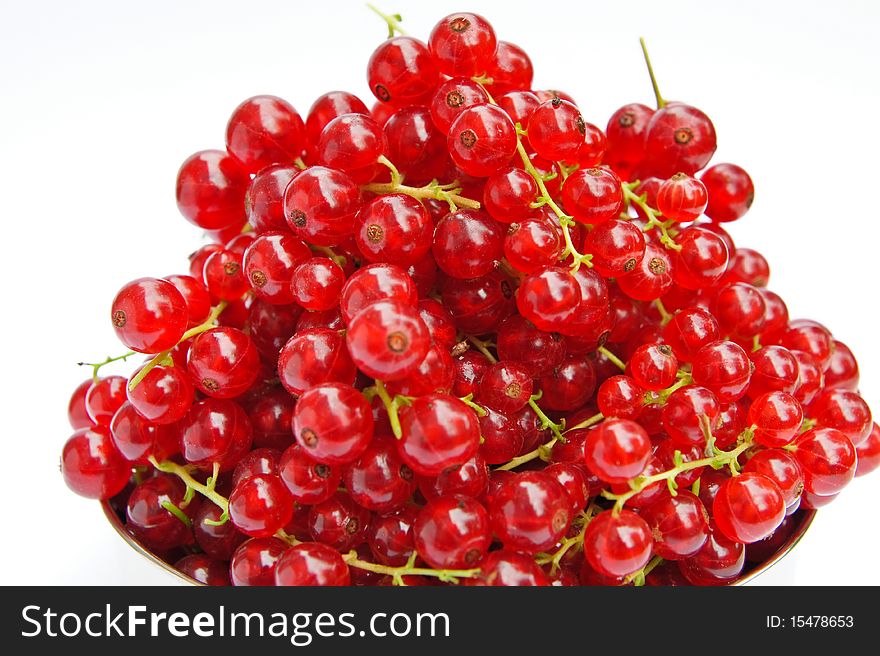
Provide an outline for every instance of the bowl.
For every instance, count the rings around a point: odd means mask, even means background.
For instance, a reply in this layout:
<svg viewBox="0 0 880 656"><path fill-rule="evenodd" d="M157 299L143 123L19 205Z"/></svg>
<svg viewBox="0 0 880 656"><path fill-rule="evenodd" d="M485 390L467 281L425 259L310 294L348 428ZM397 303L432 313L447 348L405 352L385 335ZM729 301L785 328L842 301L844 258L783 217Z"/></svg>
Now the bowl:
<svg viewBox="0 0 880 656"><path fill-rule="evenodd" d="M101 503L104 514L108 521L121 538L136 552L179 580L192 585L204 585L179 571L132 536L125 527L125 507L128 491L112 499ZM817 510L800 509L793 516L796 524L788 538L771 557L761 563L746 563L747 568L731 585L737 586L747 584L774 565L791 552L804 536L815 518Z"/></svg>

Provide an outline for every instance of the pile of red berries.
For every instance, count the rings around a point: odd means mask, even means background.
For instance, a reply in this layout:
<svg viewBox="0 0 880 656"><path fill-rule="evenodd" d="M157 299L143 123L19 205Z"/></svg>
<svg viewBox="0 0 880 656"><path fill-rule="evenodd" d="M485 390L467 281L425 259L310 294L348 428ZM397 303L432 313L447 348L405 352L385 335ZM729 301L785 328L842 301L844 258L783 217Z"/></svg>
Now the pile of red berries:
<svg viewBox="0 0 880 656"><path fill-rule="evenodd" d="M605 130L586 122L568 94L532 89L532 63L520 47L497 39L491 25L477 14L459 13L440 20L426 43L401 34L397 18L385 16L392 34L370 57L366 74L377 103L370 109L353 94L334 90L315 100L304 122L292 105L274 96L251 97L236 108L227 126L225 150L199 151L184 162L177 177L177 204L186 219L208 232L212 240L190 256L189 273L126 283L111 304L110 319L128 353L94 365L94 376L75 390L68 411L75 432L63 448L62 471L69 488L86 497L111 501L135 540L203 584L364 585L451 583L494 585L725 584L774 555L798 526L802 512L829 504L849 481L880 466L880 431L858 393L859 367L851 351L818 322L790 319L783 299L767 289L770 267L758 251L736 247L723 225L744 216L753 201L752 180L732 163L707 166L717 146L714 126L702 111L685 103L629 104L614 112ZM139 353L150 357L131 377L99 376L101 366Z"/></svg>

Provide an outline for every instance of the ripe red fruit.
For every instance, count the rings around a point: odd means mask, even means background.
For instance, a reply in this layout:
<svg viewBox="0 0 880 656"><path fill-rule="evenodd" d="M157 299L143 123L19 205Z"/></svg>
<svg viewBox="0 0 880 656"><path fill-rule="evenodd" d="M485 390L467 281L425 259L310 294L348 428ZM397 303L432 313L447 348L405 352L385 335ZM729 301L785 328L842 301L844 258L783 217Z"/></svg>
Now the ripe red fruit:
<svg viewBox="0 0 880 656"><path fill-rule="evenodd" d="M559 98L554 98L541 104L531 113L527 127L529 142L539 156L552 161L575 161L584 139L586 128L585 122L578 109L575 105Z"/></svg>
<svg viewBox="0 0 880 656"><path fill-rule="evenodd" d="M682 103L671 103L655 112L651 118L645 130L645 165L656 177L667 178L679 172L692 175L706 165L716 149L716 136L714 127L710 119L699 109Z"/></svg>
<svg viewBox="0 0 880 656"><path fill-rule="evenodd" d="M346 336L347 347L353 361L361 371L371 377L387 381L400 380L415 372L427 354L430 347L430 336L416 309L397 301L385 300L376 302L359 311L350 322Z"/></svg>
<svg viewBox="0 0 880 656"><path fill-rule="evenodd" d="M284 551L278 559L274 567L274 584L278 586L350 586L350 572L340 553L328 546L315 542L308 542L299 544Z"/></svg>
<svg viewBox="0 0 880 656"><path fill-rule="evenodd" d="M302 172L291 181L284 193L284 212L289 228L303 240L321 246L337 246L354 232L354 217L361 204L360 190L354 180L345 173L341 171L321 166L312 166Z"/></svg>
<svg viewBox="0 0 880 656"><path fill-rule="evenodd" d="M657 208L664 218L681 223L693 221L699 218L706 208L708 201L708 195L705 187L701 181L683 173L677 173L661 184L657 192Z"/></svg>
<svg viewBox="0 0 880 656"><path fill-rule="evenodd" d="M651 556L653 541L650 528L643 518L631 511L623 510L618 513L607 509L594 518L587 527L584 538L584 554L591 567L601 574L611 577L623 577L636 572L647 564Z"/></svg>
<svg viewBox="0 0 880 656"><path fill-rule="evenodd" d="M441 72L447 75L469 77L485 73L492 64L496 49L496 38L493 28L486 19L479 15L471 13L450 14L438 22L433 29L428 40L428 47Z"/></svg>
<svg viewBox="0 0 880 656"><path fill-rule="evenodd" d="M373 421L369 403L358 390L340 383L325 383L310 388L299 398L293 414L292 429L297 442L314 461L330 465L343 465L357 459L367 448L373 436Z"/></svg>
<svg viewBox="0 0 880 656"><path fill-rule="evenodd" d="M186 301L178 289L171 283L165 280L152 278L140 278L125 285L117 294L111 306L111 320L117 336L129 349L143 353L153 354L169 349L177 344L187 327L188 317Z"/></svg>
<svg viewBox="0 0 880 656"><path fill-rule="evenodd" d="M302 119L295 109L283 99L274 96L264 95L250 98L242 102L234 111L227 126L226 135L227 150L239 161L248 172L255 173L268 166L275 164L288 164L301 155L306 147L306 130Z"/></svg>
<svg viewBox="0 0 880 656"><path fill-rule="evenodd" d="M484 507L476 500L462 496L443 496L430 501L418 512L413 529L414 543L419 556L435 569L465 569L477 566L487 553L491 540L489 517Z"/></svg>
<svg viewBox="0 0 880 656"><path fill-rule="evenodd" d="M244 202L250 181L247 170L232 156L225 151L213 150L205 150L193 154L182 164L177 176L176 191L177 205L182 215L192 223L206 230L216 230L242 224L246 220Z"/></svg>
<svg viewBox="0 0 880 656"><path fill-rule="evenodd" d="M675 497L664 493L660 499L647 507L640 515L647 522L654 537L654 553L667 560L680 560L696 554L702 547L709 535L709 521L707 512L700 499L687 490L679 490Z"/></svg>
<svg viewBox="0 0 880 656"><path fill-rule="evenodd" d="M358 213L355 223L355 239L361 254L370 262L393 262L400 266L405 267L424 257L431 249L434 226L426 209L418 200L403 194L393 194L378 197L364 206Z"/></svg>
<svg viewBox="0 0 880 656"><path fill-rule="evenodd" d="M708 193L709 201L706 210L706 215L714 221L723 222L733 221L742 217L749 209L754 199L754 187L751 179L745 170L735 164L718 164L709 168L701 175L700 179L705 186Z"/></svg>
<svg viewBox="0 0 880 656"><path fill-rule="evenodd" d="M62 451L61 462L61 472L68 487L79 495L89 498L102 500L112 498L125 487L131 475L131 466L118 451L111 438L110 429L104 426L95 426L78 430L66 443Z"/></svg>
<svg viewBox="0 0 880 656"><path fill-rule="evenodd" d="M651 453L651 443L647 433L641 425L631 420L611 418L606 420L588 433L584 447L585 462L590 471L603 480L610 483L625 482L640 474L649 460Z"/></svg>
<svg viewBox="0 0 880 656"><path fill-rule="evenodd" d="M233 398L240 395L252 386L259 374L260 358L251 338L243 332L234 328L218 327L200 334L194 339L187 356L187 368L193 384L204 394L217 398Z"/></svg>
<svg viewBox="0 0 880 656"><path fill-rule="evenodd" d="M435 62L424 43L414 38L406 36L398 36L387 40L377 47L370 58L367 68L368 83L372 92L381 103L392 103L397 106L404 106L408 104L419 104L429 99L435 88L439 75Z"/></svg>
<svg viewBox="0 0 880 656"><path fill-rule="evenodd" d="M229 511L230 521L242 532L252 537L263 538L272 536L289 522L293 514L294 502L288 490L277 475L265 474L257 474L242 481L235 486L229 498Z"/></svg>
<svg viewBox="0 0 880 656"><path fill-rule="evenodd" d="M452 160L457 167L469 175L476 177L487 177L509 164L516 150L517 138L514 124L504 110L495 105L483 104L471 106L463 110L455 119L448 130L447 149Z"/></svg>
<svg viewBox="0 0 880 656"><path fill-rule="evenodd" d="M607 169L598 168L578 169L566 179L562 189L562 199L565 210L581 223L595 225L618 217L623 210L623 194L620 180L615 173Z"/></svg>
<svg viewBox="0 0 880 656"><path fill-rule="evenodd" d="M759 474L748 472L728 479L719 487L713 505L713 515L718 529L729 539L746 544L758 541L771 534L781 523L785 516L784 498L780 489L773 481Z"/></svg>
<svg viewBox="0 0 880 656"><path fill-rule="evenodd" d="M562 485L555 479L543 472L524 472L505 480L489 497L489 513L493 531L506 548L531 553L549 550L563 536L571 521L570 498Z"/></svg>
<svg viewBox="0 0 880 656"><path fill-rule="evenodd" d="M692 376L695 383L711 390L722 403L729 403L742 397L748 387L752 366L748 356L742 348L733 342L729 341L716 341L703 346L695 355L692 365Z"/></svg>
<svg viewBox="0 0 880 656"><path fill-rule="evenodd" d="M857 465L857 457L855 448L845 434L833 428L814 428L800 435L794 442L796 448L794 454L804 473L805 490L815 495L830 496L839 493L854 477Z"/></svg>
<svg viewBox="0 0 880 656"><path fill-rule="evenodd" d="M478 419L469 407L456 398L442 394L429 394L415 399L410 406L403 409L400 414L402 433L398 446L403 461L416 473L425 476L437 476L449 467L463 464L475 454L479 446L480 432Z"/></svg>

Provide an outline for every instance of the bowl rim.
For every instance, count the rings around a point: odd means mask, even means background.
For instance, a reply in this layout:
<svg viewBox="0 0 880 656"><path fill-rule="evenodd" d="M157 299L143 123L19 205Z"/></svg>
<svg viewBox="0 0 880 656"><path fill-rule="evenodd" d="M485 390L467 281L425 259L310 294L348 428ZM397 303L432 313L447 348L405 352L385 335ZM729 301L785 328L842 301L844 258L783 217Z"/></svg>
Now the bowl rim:
<svg viewBox="0 0 880 656"><path fill-rule="evenodd" d="M817 513L816 509L801 509L795 512L798 524L791 534L775 553L772 557L754 567L727 585L732 587L744 585L749 583L772 567L793 550L802 539L812 524ZM117 534L136 552L182 582L192 585L203 586L204 584L181 572L168 563L157 556L126 530L124 523L119 515L114 509L110 500L103 500L101 504L104 515Z"/></svg>

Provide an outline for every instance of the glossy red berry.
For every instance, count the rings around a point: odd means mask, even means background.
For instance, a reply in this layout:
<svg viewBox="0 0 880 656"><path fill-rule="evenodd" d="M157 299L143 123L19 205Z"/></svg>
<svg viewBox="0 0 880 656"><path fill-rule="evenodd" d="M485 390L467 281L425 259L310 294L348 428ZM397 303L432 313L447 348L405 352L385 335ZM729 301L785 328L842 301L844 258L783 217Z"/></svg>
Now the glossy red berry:
<svg viewBox="0 0 880 656"><path fill-rule="evenodd" d="M384 41L374 52L370 58L367 68L368 83L372 92L381 103L392 103L397 106L404 106L410 104L419 104L428 100L435 89L439 76L435 62L424 43L414 38L406 36L398 36Z"/></svg>
<svg viewBox="0 0 880 656"><path fill-rule="evenodd" d="M285 189L292 179L300 173L300 169L293 164L279 164L262 169L251 181L245 197L245 207L247 220L256 233L260 234L271 231L289 230L285 217L283 205L283 198Z"/></svg>
<svg viewBox="0 0 880 656"><path fill-rule="evenodd" d="M465 77L457 77L448 80L439 85L430 103L430 112L435 126L446 135L451 125L457 116L467 107L488 102L488 97L483 87Z"/></svg>
<svg viewBox="0 0 880 656"><path fill-rule="evenodd" d="M137 539L150 549L159 550L166 550L181 546L191 537L189 527L165 507L168 504L180 507L183 501L186 487L178 478L162 474L151 478L136 486L129 497L126 507L126 527Z"/></svg>
<svg viewBox="0 0 880 656"><path fill-rule="evenodd" d="M289 103L275 96L263 95L250 98L242 102L234 111L227 126L226 135L227 150L251 173L255 173L268 166L275 164L288 164L301 155L306 147L306 131L304 122L296 110Z"/></svg>
<svg viewBox="0 0 880 656"><path fill-rule="evenodd" d="M71 426L75 431L84 428L94 425L94 423L88 414L85 403L86 396L94 382L93 378L89 378L78 385L71 396L68 405L68 419Z"/></svg>
<svg viewBox="0 0 880 656"><path fill-rule="evenodd" d="M476 177L487 177L509 164L516 150L517 138L515 128L506 112L495 105L483 104L468 107L456 117L449 129L447 143L449 154L456 166L467 174Z"/></svg>
<svg viewBox="0 0 880 656"><path fill-rule="evenodd" d="M447 75L469 77L486 73L493 62L496 49L496 38L493 28L484 17L472 13L450 14L438 22L433 29L428 40L428 47L441 72Z"/></svg>
<svg viewBox="0 0 880 656"><path fill-rule="evenodd" d="M800 431L804 416L800 403L792 395L779 391L771 391L760 396L753 401L748 411L748 423L755 427L754 439L757 443L767 447L782 447L793 441Z"/></svg>
<svg viewBox="0 0 880 656"><path fill-rule="evenodd" d="M414 473L401 461L395 441L392 437L375 437L365 451L353 462L345 468L344 477L345 486L354 502L374 512L387 513L403 507L415 489Z"/></svg>
<svg viewBox="0 0 880 656"><path fill-rule="evenodd" d="M416 473L425 476L437 476L446 468L464 463L474 455L479 447L480 432L478 419L469 407L456 398L441 394L430 394L418 398L401 411L400 420L402 431L402 437L398 444L403 461Z"/></svg>
<svg viewBox="0 0 880 656"><path fill-rule="evenodd" d="M730 261L724 279L730 282L744 282L757 287L766 287L770 277L770 267L765 257L755 250L746 248L736 248L735 252L730 253Z"/></svg>
<svg viewBox="0 0 880 656"><path fill-rule="evenodd" d="M413 529L414 543L419 556L435 569L465 569L475 567L485 557L491 542L491 535L489 517L484 506L472 498L461 496L443 496L430 501L422 508L417 517Z"/></svg>
<svg viewBox="0 0 880 656"><path fill-rule="evenodd" d="M205 230L216 230L242 224L245 220L245 197L250 181L247 170L231 155L225 151L213 150L205 150L193 154L182 164L177 176L176 191L177 204L180 211L187 220Z"/></svg>
<svg viewBox="0 0 880 656"><path fill-rule="evenodd" d="M369 262L392 262L400 266L405 267L424 257L431 249L434 226L426 209L418 200L403 194L382 195L367 204L358 213L355 224L355 238L360 252Z"/></svg>
<svg viewBox="0 0 880 656"><path fill-rule="evenodd" d="M125 285L117 294L111 306L111 320L117 336L123 344L132 350L148 354L158 353L174 346L180 339L187 327L188 317L186 301L178 289L171 283L165 280L152 278L140 278Z"/></svg>
<svg viewBox="0 0 880 656"><path fill-rule="evenodd" d="M374 169L378 157L384 154L387 149L387 142L382 127L366 114L352 113L339 116L330 121L323 129L317 146L320 163L330 168L343 171L359 182L367 182L374 177Z"/></svg>
<svg viewBox="0 0 880 656"><path fill-rule="evenodd" d="M707 433L711 431L721 412L720 405L714 394L706 388L692 385L677 390L669 397L663 407L662 414L663 426L672 441L680 448L706 444Z"/></svg>
<svg viewBox="0 0 880 656"><path fill-rule="evenodd" d="M531 274L522 281L516 295L517 306L522 316L540 329L549 332L558 331L564 323L574 318L581 301L581 294L579 286L567 267L549 267Z"/></svg>
<svg viewBox="0 0 880 656"><path fill-rule="evenodd" d="M250 539L240 545L233 555L230 564L230 576L234 586L270 586L275 585L275 571L279 558L290 548L287 543L277 538L269 537L270 538Z"/></svg>
<svg viewBox="0 0 880 656"><path fill-rule="evenodd" d="M745 549L742 543L728 539L713 523L710 527L709 536L701 549L693 556L680 562L680 571L689 582L695 585L724 585L736 579L742 572L745 562Z"/></svg>
<svg viewBox="0 0 880 656"><path fill-rule="evenodd" d="M232 398L238 396L251 387L259 373L260 362L259 355L251 339L243 332L234 328L218 327L200 334L194 339L187 356L187 366L192 383L203 393L216 398Z"/></svg>
<svg viewBox="0 0 880 656"><path fill-rule="evenodd" d="M400 380L412 374L424 359L430 347L430 336L416 309L399 301L386 300L375 302L360 311L350 322L346 336L347 346L352 359L359 369L371 377L387 381Z"/></svg>
<svg viewBox="0 0 880 656"><path fill-rule="evenodd" d="M759 451L750 458L743 469L744 472L753 472L766 477L775 483L783 494L784 505L788 508L798 502L804 487L804 475L795 457L790 453L782 449L775 449L771 448Z"/></svg>
<svg viewBox="0 0 880 656"><path fill-rule="evenodd" d="M293 514L294 502L288 490L277 475L267 474L256 474L238 483L233 490L229 498L229 520L242 532L252 537L263 538L272 536L289 522Z"/></svg>
<svg viewBox="0 0 880 656"><path fill-rule="evenodd" d="M727 247L719 236L714 233L697 226L692 226L682 231L675 240L682 248L676 253L673 278L680 287L691 290L710 288L721 280L728 266L729 255Z"/></svg>
<svg viewBox="0 0 880 656"><path fill-rule="evenodd" d="M586 130L585 122L579 110L574 104L557 98L539 104L531 114L527 128L530 143L539 156L552 161L576 161L578 153L583 143Z"/></svg>
<svg viewBox="0 0 880 656"><path fill-rule="evenodd" d="M316 542L306 542L287 549L278 560L274 572L274 585L279 586L347 586L351 583L349 568L339 553L330 547Z"/></svg>
<svg viewBox="0 0 880 656"><path fill-rule="evenodd" d="M521 222L534 214L531 204L538 194L538 187L533 177L522 168L514 167L508 167L499 170L490 176L486 181L483 193L483 207L495 220L505 223Z"/></svg>
<svg viewBox="0 0 880 656"><path fill-rule="evenodd" d="M468 584L488 586L544 586L551 585L548 577L532 558L513 550L502 549L490 553L480 564L480 575L478 581L471 583L475 579L469 579Z"/></svg>
<svg viewBox="0 0 880 656"><path fill-rule="evenodd" d="M346 493L339 491L329 499L313 506L309 510L307 520L308 534L316 541L334 548L341 553L356 547L365 542L369 533L369 527L371 515L369 511L354 503Z"/></svg>
<svg viewBox="0 0 880 656"><path fill-rule="evenodd" d="M315 386L326 383L339 383L350 385L355 382L356 368L349 355L344 338L338 331L325 328L312 328L298 331L279 352L278 373L281 383L291 394L300 395Z"/></svg>
<svg viewBox="0 0 880 656"><path fill-rule="evenodd" d="M721 222L733 221L742 217L749 209L754 199L754 187L752 181L747 172L737 165L723 163L712 166L703 173L700 179L707 189L709 200L706 210L706 215L714 221Z"/></svg>
<svg viewBox="0 0 880 656"><path fill-rule="evenodd" d="M584 355L568 355L549 375L541 378L540 385L542 392L542 403L545 409L560 411L572 411L582 408L593 395L596 389L596 373L592 361Z"/></svg>
<svg viewBox="0 0 880 656"><path fill-rule="evenodd" d="M712 301L712 312L718 321L723 334L745 337L751 337L759 333L763 327L766 307L764 297L758 289L745 283L730 283L717 290Z"/></svg>
<svg viewBox="0 0 880 656"><path fill-rule="evenodd" d="M336 246L353 233L355 214L361 204L360 190L354 180L345 173L341 171L321 166L312 166L305 170L294 178L287 187L284 194L284 212L289 228L304 241L321 246Z"/></svg>
<svg viewBox="0 0 880 656"><path fill-rule="evenodd" d="M713 505L713 515L717 528L729 539L746 544L758 541L770 535L781 523L785 516L785 506L782 492L776 484L765 476L755 473L747 472L728 479L719 487Z"/></svg>
<svg viewBox="0 0 880 656"><path fill-rule="evenodd" d="M597 225L587 235L584 242L584 250L593 255L591 262L596 270L605 277L618 277L635 269L644 256L646 247L643 233L633 223L616 219L611 219Z"/></svg>
<svg viewBox="0 0 880 656"><path fill-rule="evenodd" d="M535 553L548 550L565 534L571 521L570 498L562 485L554 478L545 473L535 471L518 474L504 481L489 497L489 513L494 533L506 548L527 553Z"/></svg>
<svg viewBox="0 0 880 656"><path fill-rule="evenodd" d="M623 194L620 180L612 170L600 168L578 169L565 180L562 190L562 200L566 211L572 215L577 222L594 225L619 217L623 208Z"/></svg>
<svg viewBox="0 0 880 656"><path fill-rule="evenodd" d="M861 396L855 392L832 388L825 390L817 396L810 406L810 417L815 420L818 427L827 427L837 429L846 435L854 446L858 446L866 440L870 434L873 426L872 414L867 404Z"/></svg>
<svg viewBox="0 0 880 656"><path fill-rule="evenodd" d="M763 347L751 355L754 368L749 387L748 393L750 397L755 398L771 391L780 391L793 394L797 386L799 369L797 359L789 350L783 347L770 345Z"/></svg>
<svg viewBox="0 0 880 656"><path fill-rule="evenodd" d="M694 221L699 218L705 210L708 202L708 195L705 187L701 181L683 173L677 173L660 185L657 194L657 208L666 219L682 223Z"/></svg>
<svg viewBox="0 0 880 656"><path fill-rule="evenodd" d="M380 563L390 566L401 566L405 564L414 550L413 526L420 509L413 503L395 512L378 516L371 522L368 545L372 554Z"/></svg>
<svg viewBox="0 0 880 656"><path fill-rule="evenodd" d="M291 304L295 299L291 289L291 277L296 267L311 257L311 252L301 240L291 234L264 234L254 240L244 253L243 262L244 275L250 287L258 298L277 305Z"/></svg>
<svg viewBox="0 0 880 656"><path fill-rule="evenodd" d="M342 269L332 259L320 257L313 257L300 263L293 271L289 281L290 293L293 301L307 310L312 311L325 311L338 306L340 294L345 281L345 275Z"/></svg>
<svg viewBox="0 0 880 656"><path fill-rule="evenodd" d="M833 348L833 339L829 330L817 322L806 320L797 320L789 323L789 328L779 337L779 344L793 351L802 351L810 355L823 371L830 360Z"/></svg>
<svg viewBox="0 0 880 656"><path fill-rule="evenodd" d="M417 305L418 293L412 278L400 267L386 263L378 263L362 267L352 274L343 287L339 301L344 321L347 325L363 309L377 300L394 300L412 306Z"/></svg>
<svg viewBox="0 0 880 656"><path fill-rule="evenodd" d="M282 453L279 450L272 448L255 448L242 458L236 465L232 475L231 480L233 487L238 486L242 481L255 475L259 475L263 474L277 476L279 472L279 461Z"/></svg>
<svg viewBox="0 0 880 656"><path fill-rule="evenodd" d="M651 441L645 429L639 424L631 420L612 418L604 421L587 434L584 449L585 462L590 471L603 480L610 483L625 482L639 475L645 467L651 455Z"/></svg>
<svg viewBox="0 0 880 656"><path fill-rule="evenodd" d="M857 392L860 377L858 362L849 347L835 339L830 360L824 372L825 382L825 387Z"/></svg>
<svg viewBox="0 0 880 656"><path fill-rule="evenodd" d="M681 103L672 103L654 113L645 130L645 166L655 175L662 178L667 178L679 172L692 175L706 165L716 149L716 134L711 120L697 108Z"/></svg>
<svg viewBox="0 0 880 656"><path fill-rule="evenodd" d="M692 364L692 376L695 383L711 390L722 403L729 403L742 397L747 389L750 380L752 364L742 347L730 341L716 341L703 346L695 355Z"/></svg>
<svg viewBox="0 0 880 656"><path fill-rule="evenodd" d="M828 496L839 493L854 477L857 465L857 457L855 448L845 434L835 428L814 428L800 435L794 442L796 448L794 454L804 473L805 490L815 495Z"/></svg>
<svg viewBox="0 0 880 656"><path fill-rule="evenodd" d="M641 412L644 402L645 390L639 386L632 377L621 375L615 375L602 382L598 389L597 396L597 403L599 411L606 417L635 420Z"/></svg>
<svg viewBox="0 0 880 656"><path fill-rule="evenodd" d="M863 476L877 469L880 465L880 427L874 422L870 435L866 440L856 447L857 455L857 465L856 476Z"/></svg>
<svg viewBox="0 0 880 656"><path fill-rule="evenodd" d="M642 345L633 352L627 364L627 374L633 378L638 385L645 389L656 391L669 387L675 381L678 368L678 362L669 345L660 343Z"/></svg>
<svg viewBox="0 0 880 656"><path fill-rule="evenodd" d="M113 497L125 487L131 475L131 466L120 454L113 442L109 428L105 426L94 426L76 431L64 445L61 458L61 472L67 486L76 493L87 498L104 500Z"/></svg>
<svg viewBox="0 0 880 656"><path fill-rule="evenodd" d="M654 538L654 554L668 560L678 560L692 556L700 550L709 536L709 523L707 511L699 498L687 490L679 490L675 497L666 493L657 501L647 507L640 515L647 522Z"/></svg>
<svg viewBox="0 0 880 656"><path fill-rule="evenodd" d="M140 416L154 424L172 424L183 418L191 406L194 399L194 388L184 369L177 367L156 366L139 383L134 389L125 386L128 400Z"/></svg>
<svg viewBox="0 0 880 656"><path fill-rule="evenodd" d="M640 516L630 510L623 510L618 513L607 510L594 517L588 526L584 538L584 554L589 565L599 573L611 577L624 577L637 571L646 565L651 555L653 543L650 527Z"/></svg>
<svg viewBox="0 0 880 656"><path fill-rule="evenodd" d="M649 122L656 110L636 102L619 108L610 118L606 128L608 147L605 158L606 162L624 179L631 179L633 174L644 158L645 150L644 135Z"/></svg>
<svg viewBox="0 0 880 656"><path fill-rule="evenodd" d="M223 561L229 561L237 549L247 538L244 534L240 533L230 521L220 521L224 511L214 503L202 503L192 517L193 531L196 543L209 557Z"/></svg>
<svg viewBox="0 0 880 656"><path fill-rule="evenodd" d="M325 383L311 388L300 397L295 408L292 421L292 430L297 441L312 459L328 465L341 465L351 462L360 456L368 446L373 435L373 421L369 403L358 390L340 383Z"/></svg>
<svg viewBox="0 0 880 656"><path fill-rule="evenodd" d="M126 400L126 393L128 382L123 376L109 376L101 379L89 386L85 396L84 403L89 422L88 428L92 425L109 425L114 415Z"/></svg>
<svg viewBox="0 0 880 656"><path fill-rule="evenodd" d="M649 301L659 298L672 288L674 277L673 262L666 248L650 243L646 245L645 254L630 272L624 274L617 279L618 285L621 291L634 300Z"/></svg>
<svg viewBox="0 0 880 656"><path fill-rule="evenodd" d="M180 423L182 455L187 462L210 470L214 463L219 463L222 469L231 469L249 451L253 437L253 430L247 415L239 404L230 400L211 397L195 402L189 412Z"/></svg>
<svg viewBox="0 0 880 656"><path fill-rule="evenodd" d="M278 464L278 473L294 500L301 505L313 505L318 504L330 498L338 489L341 479L341 469L323 463L319 463L310 457L302 446L297 443L288 447L283 454Z"/></svg>
<svg viewBox="0 0 880 656"><path fill-rule="evenodd" d="M689 307L675 313L663 329L663 341L670 346L678 360L690 362L698 351L705 345L718 339L720 335L720 330L717 322L713 316L703 308L695 307Z"/></svg>
<svg viewBox="0 0 880 656"><path fill-rule="evenodd" d="M365 114L370 112L361 99L351 93L343 91L332 91L319 96L310 107L305 124L309 143L312 148L316 147L325 126L335 118L344 114L358 113Z"/></svg>
<svg viewBox="0 0 880 656"><path fill-rule="evenodd" d="M228 302L237 300L250 289L248 281L243 275L242 266L242 253L237 253L227 248L223 248L209 256L205 262L202 274L202 279L211 296L217 299Z"/></svg>
<svg viewBox="0 0 880 656"><path fill-rule="evenodd" d="M455 278L472 279L490 273L502 255L504 233L501 226L485 213L477 210L460 210L448 214L438 223L434 232L432 251L438 266L446 274Z"/></svg>

